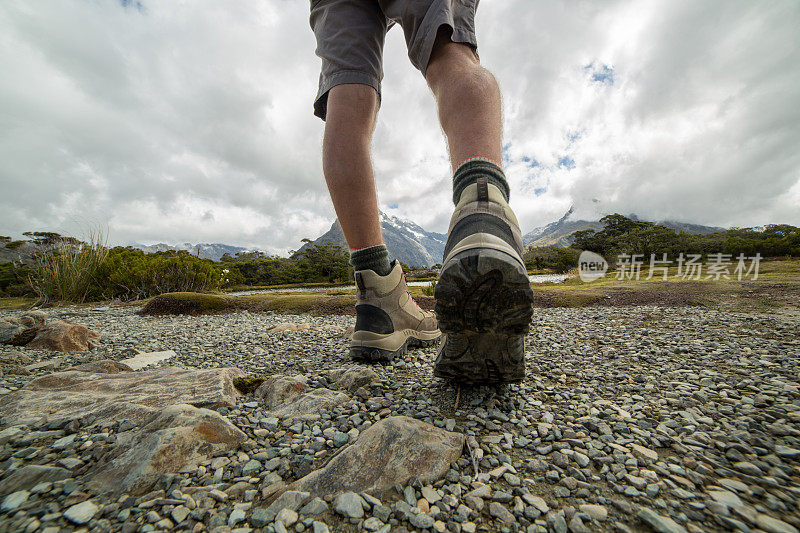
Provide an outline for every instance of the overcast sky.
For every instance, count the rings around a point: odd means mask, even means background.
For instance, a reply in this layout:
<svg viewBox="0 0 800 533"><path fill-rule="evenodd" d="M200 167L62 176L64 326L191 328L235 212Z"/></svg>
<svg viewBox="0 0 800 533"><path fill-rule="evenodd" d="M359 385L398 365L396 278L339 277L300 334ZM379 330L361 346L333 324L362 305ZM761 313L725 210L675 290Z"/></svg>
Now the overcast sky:
<svg viewBox="0 0 800 533"><path fill-rule="evenodd" d="M314 238L329 228L334 216L321 173L320 151L323 122L311 114L320 64L308 20L308 2L301 0L259 0L239 1L1 0L0 5L0 234L18 236L24 231L55 231L82 236L88 226L106 226L110 244L169 242L218 242L280 252L298 248L302 237ZM496 74L504 95L505 163L523 233L559 218L573 204L579 216L594 217L613 212L723 226L800 222L800 3L795 0L578 1L482 0L476 17L481 62ZM381 209L410 219L429 230L445 231L451 211L449 165L432 98L420 74L409 64L400 28L394 27L387 36L382 106L373 146Z"/></svg>

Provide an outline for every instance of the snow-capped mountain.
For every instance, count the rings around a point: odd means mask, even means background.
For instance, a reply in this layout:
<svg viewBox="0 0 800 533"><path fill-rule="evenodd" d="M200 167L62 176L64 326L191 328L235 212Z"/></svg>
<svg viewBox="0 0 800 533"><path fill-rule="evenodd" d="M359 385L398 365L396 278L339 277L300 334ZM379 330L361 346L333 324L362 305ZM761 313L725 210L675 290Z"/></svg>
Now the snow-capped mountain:
<svg viewBox="0 0 800 533"><path fill-rule="evenodd" d="M523 236L523 242L526 246L530 245L534 247L548 246L552 245L566 247L573 243L572 232L590 229L596 231L602 230L606 224L599 221L579 220L572 219L574 209L571 207L559 220L532 230ZM683 231L690 234L706 234L725 230L726 228L706 226L695 224L664 220L656 223L678 231ZM633 220L640 220L636 215L626 215Z"/></svg>
<svg viewBox="0 0 800 533"><path fill-rule="evenodd" d="M390 258L395 258L408 266L429 267L442 262L446 238L444 234L426 231L418 225L409 220L391 216L381 212L380 218L383 236L390 254ZM346 250L347 245L337 218L328 231L311 243L306 243L299 251L303 251L306 247L319 244L332 243L341 247Z"/></svg>

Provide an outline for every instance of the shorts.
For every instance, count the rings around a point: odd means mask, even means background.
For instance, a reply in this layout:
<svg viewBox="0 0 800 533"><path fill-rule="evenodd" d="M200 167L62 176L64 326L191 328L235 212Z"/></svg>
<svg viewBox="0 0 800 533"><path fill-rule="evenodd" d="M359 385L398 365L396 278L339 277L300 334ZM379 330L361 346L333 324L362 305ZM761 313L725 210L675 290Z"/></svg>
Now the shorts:
<svg viewBox="0 0 800 533"><path fill-rule="evenodd" d="M479 0L311 0L310 24L317 41L316 53L322 60L319 88L314 104L314 114L325 121L328 91L336 85L357 83L372 86L380 97L383 74L382 57L386 32L397 22L403 29L409 57L413 64L424 76L439 28L445 25L452 30L451 41L469 44L477 57L477 41L475 33L474 16Z"/></svg>

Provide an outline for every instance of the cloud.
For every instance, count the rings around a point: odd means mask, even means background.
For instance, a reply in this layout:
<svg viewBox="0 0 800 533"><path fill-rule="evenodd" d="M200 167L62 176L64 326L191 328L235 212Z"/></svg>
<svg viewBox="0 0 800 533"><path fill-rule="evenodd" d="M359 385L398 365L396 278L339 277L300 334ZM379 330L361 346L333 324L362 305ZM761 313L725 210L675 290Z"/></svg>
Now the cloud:
<svg viewBox="0 0 800 533"><path fill-rule="evenodd" d="M258 3L73 1L42 3L9 0L0 4L0 161L0 224L7 235L35 229L77 233L90 221L107 224L112 242L224 242L282 253L325 231L334 217L321 172L320 151L323 123L311 114L319 67L305 3L270 0ZM574 204L577 214L636 213L643 217L739 226L778 222L799 224L800 156L800 36L800 8L796 2L607 2L592 4L575 1L534 5L523 0L481 3L476 21L482 62L494 72L503 90L506 168L523 231L554 220ZM381 207L436 231L445 231L451 210L448 157L432 98L421 76L409 63L401 30L394 28L387 37L382 107L375 135L373 158Z"/></svg>

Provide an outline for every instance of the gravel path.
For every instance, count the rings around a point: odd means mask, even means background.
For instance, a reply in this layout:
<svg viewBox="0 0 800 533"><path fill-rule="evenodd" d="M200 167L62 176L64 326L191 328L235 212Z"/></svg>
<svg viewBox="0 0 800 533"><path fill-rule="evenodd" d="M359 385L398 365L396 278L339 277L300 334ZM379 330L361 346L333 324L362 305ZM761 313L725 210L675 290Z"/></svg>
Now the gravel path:
<svg viewBox="0 0 800 533"><path fill-rule="evenodd" d="M2 500L0 530L55 531L82 523L66 514L86 513L88 530L150 531L184 526L193 530L342 531L434 530L439 531L698 531L721 530L795 532L800 527L800 328L796 319L766 315L727 314L698 308L624 307L617 308L537 309L527 344L528 379L522 384L496 388L456 388L433 378L431 364L437 348L417 349L392 365L374 367L382 381L355 392L347 403L321 414L320 421L282 428L249 394L241 397L236 408L219 411L256 441L258 448L230 454L194 471L165 477L159 490L142 497L99 502L73 478L40 486L21 502ZM128 306L92 309L71 307L48 310L49 319L68 318L102 334L101 346L88 352L68 354L0 346L0 395L16 390L34 377L94 359L129 357L130 347L143 351L174 350L178 355L160 365L198 367L237 366L249 375L304 374L314 386L333 387L327 372L349 365L345 332L353 317L311 317L242 312L216 316L139 317ZM349 517L332 502L317 501L318 508L283 512L276 521L264 518L260 497L277 481L291 481L318 467L379 418L404 414L469 436L470 450L433 487L400 487L394 498L361 502L368 510L364 518ZM92 435L75 427L76 439L58 450L33 438L14 438L0 447L0 477L25 464L50 464L72 456L89 463L111 434ZM266 328L283 323L308 324L311 329L270 334ZM21 367L42 361L43 366L30 372Z"/></svg>

